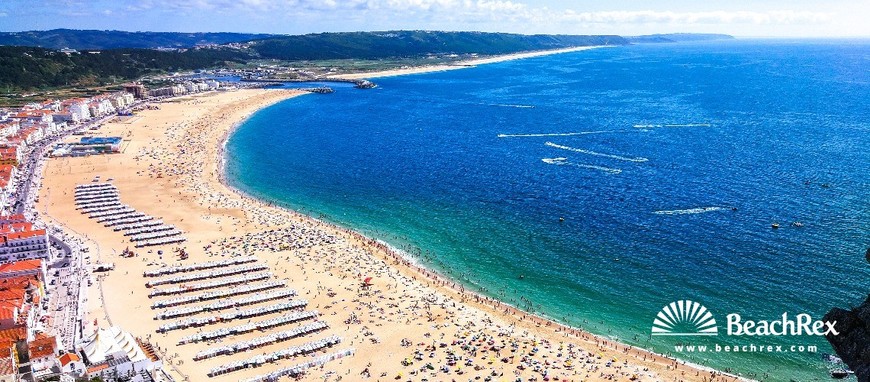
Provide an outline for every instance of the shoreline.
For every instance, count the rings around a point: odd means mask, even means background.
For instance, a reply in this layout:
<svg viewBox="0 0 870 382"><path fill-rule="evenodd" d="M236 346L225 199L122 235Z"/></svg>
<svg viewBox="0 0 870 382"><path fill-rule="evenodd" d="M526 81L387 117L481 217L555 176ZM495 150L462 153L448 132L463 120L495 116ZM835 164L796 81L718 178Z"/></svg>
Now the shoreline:
<svg viewBox="0 0 870 382"><path fill-rule="evenodd" d="M593 49L613 47L617 45L601 45L597 46L585 46L538 51L533 51L516 53L464 60L448 64L412 67L371 72L340 74L331 77L343 79L369 79L438 72L470 68L482 65L543 56L575 52Z"/></svg>
<svg viewBox="0 0 870 382"><path fill-rule="evenodd" d="M631 366L640 375L647 369L654 380L677 378L701 381L701 374L715 374L718 380L736 379L718 372L599 337L517 309L496 299L470 292L434 271L413 263L386 245L352 230L256 198L229 185L226 176L226 142L256 111L301 94L283 90L248 90L188 98L175 105L169 103L159 104L173 110L149 112L141 120L134 123L138 127L150 127L146 123L164 122L165 129L156 128L145 132L127 125L113 125L108 128L136 135L131 139L138 144L119 157L80 158L65 160L50 160L45 173L64 174L46 178L50 190L85 181L94 175L125 171L131 174L127 178L116 176L116 183L122 191L122 200L138 201L145 211L164 212L166 220L179 225L191 236L187 245L194 246L190 261L208 260L208 255L195 248L199 245L258 232L277 226L274 215L288 215L287 221L339 237L344 253L322 252L316 249L305 249L288 254L284 252L255 252L277 271L283 268L285 273L298 262L303 275L307 272L316 275L317 290L313 290L311 282L292 285L317 295L311 303L321 307L344 304L346 308L353 307L351 285L356 285L352 273L364 268L369 270L383 286L382 293L409 300L433 296L442 304L425 308L430 320L424 322L425 315L414 313L404 325L382 314L365 329L385 338L382 345L368 344L352 324L342 331L343 324L335 318L323 316L350 343L378 354L411 355L410 350L395 346L396 337L408 325L425 325L444 336L459 327L460 332L502 333L509 330L511 340L555 343L565 341L579 346L582 352L599 352L598 361L593 362L594 368L604 367L602 360L626 357L625 367ZM55 220L67 223L98 244L97 252L136 274L146 261L157 262L153 252L143 253L138 265L133 261L119 258L113 253L123 247L123 242L70 209L66 196L46 194L45 185L39 207ZM141 284L133 285L118 270L106 277L107 294L102 303L106 316L111 312L115 322L136 335L151 338L155 324L146 318L153 312L135 305L145 291ZM189 374L199 376L205 366L185 366L192 348L171 346L168 350L177 352L165 360L174 368L179 367ZM161 150L159 139L166 139L170 142L191 142L192 134L197 145L188 154L178 147ZM361 370L366 361L379 358L366 358L360 353L342 362L354 370ZM209 104L216 112L202 111L191 117L185 115L183 106ZM173 164L184 171L162 177L163 172L153 173L162 164ZM397 360L394 365L377 365L372 368L385 368L388 373L402 372ZM325 289L343 296L342 302L320 294ZM159 335L161 343L178 338L179 334ZM401 308L398 312L402 318L417 306ZM123 162L136 152L132 170ZM349 270L336 270L337 260L350 266ZM379 313L395 308L390 303L377 308ZM466 326L460 326L457 320L461 316L468 316ZM174 163L172 158L190 158L188 163ZM100 309L91 309L91 318L100 317ZM366 303L376 307L384 301L373 300ZM509 370L515 366L512 359L503 370ZM132 288L129 295L116 289ZM381 325L397 328L385 332ZM137 190L142 194L135 197L129 192ZM289 280L294 281L299 275L297 271ZM203 125L215 130L203 131ZM317 257L313 266L309 257ZM262 374L256 368L249 373ZM231 373L234 381L241 376ZM268 216L258 216L260 209ZM371 297L363 294L355 299ZM163 119L158 116L174 113ZM328 260L321 265L319 258ZM186 184L197 180L203 183Z"/></svg>
<svg viewBox="0 0 870 382"><path fill-rule="evenodd" d="M354 228L331 222L311 215L255 196L230 184L226 171L227 155L226 145L233 134L246 123L247 119L235 124L227 131L221 141L221 156L218 161L219 171L219 182L228 189L241 197L251 199L305 219L311 220L341 232L367 244L368 248L375 248L373 252L377 255L386 255L387 259L394 260L393 266L398 267L402 271L421 276L436 284L439 289L446 289L467 304L465 297L474 297L476 301L472 305L497 317L501 310L506 309L502 316L521 317L517 320L530 320L538 327L544 326L556 333L565 332L565 337L572 336L589 344L627 349L626 353L635 352L635 356L647 355L659 358L663 361L676 362L689 368L716 374L737 381L754 381L749 379L715 369L711 367L682 360L649 350L606 338L583 329L573 327L559 322L554 318L539 313L530 313L508 303L475 291L467 290L461 282L455 281L433 269L427 267L410 253L402 250L381 238L367 236ZM507 58L491 62L499 62L523 58ZM278 102L284 102L289 98Z"/></svg>

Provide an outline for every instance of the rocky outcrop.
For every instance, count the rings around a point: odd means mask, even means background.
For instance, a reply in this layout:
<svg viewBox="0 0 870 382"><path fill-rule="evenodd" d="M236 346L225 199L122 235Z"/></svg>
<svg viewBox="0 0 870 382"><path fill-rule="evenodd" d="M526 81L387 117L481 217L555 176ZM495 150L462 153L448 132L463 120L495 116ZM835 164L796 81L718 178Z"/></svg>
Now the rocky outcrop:
<svg viewBox="0 0 870 382"><path fill-rule="evenodd" d="M838 335L826 335L826 338L838 355L853 372L859 382L870 382L870 295L862 304L851 310L846 310L839 308L833 308L824 316L823 320L830 322L836 321L836 328L839 333Z"/></svg>

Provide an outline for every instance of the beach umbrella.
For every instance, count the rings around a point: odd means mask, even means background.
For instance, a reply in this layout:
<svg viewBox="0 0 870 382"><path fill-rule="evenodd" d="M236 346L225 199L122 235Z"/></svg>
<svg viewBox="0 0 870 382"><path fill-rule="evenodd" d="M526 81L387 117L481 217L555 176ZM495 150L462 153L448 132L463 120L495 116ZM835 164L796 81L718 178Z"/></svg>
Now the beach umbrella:
<svg viewBox="0 0 870 382"><path fill-rule="evenodd" d="M366 277L364 280L364 284L369 285L373 284L372 283L371 280L372 282L373 277Z"/></svg>

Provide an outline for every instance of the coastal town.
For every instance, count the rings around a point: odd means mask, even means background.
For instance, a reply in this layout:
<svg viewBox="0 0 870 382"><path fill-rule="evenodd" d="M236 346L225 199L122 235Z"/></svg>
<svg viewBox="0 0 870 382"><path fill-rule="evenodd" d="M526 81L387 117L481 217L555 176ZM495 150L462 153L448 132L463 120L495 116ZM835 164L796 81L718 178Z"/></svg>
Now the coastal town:
<svg viewBox="0 0 870 382"><path fill-rule="evenodd" d="M143 99L157 100L180 95L217 90L221 84L214 80L195 83L188 82L145 92L143 85L132 84L125 90L92 97L54 100L25 105L21 108L0 110L0 211L0 289L2 293L0 315L0 381L76 380L84 378L119 379L141 381L167 379L151 344L117 327L96 327L85 333L88 300L87 293L95 274L113 268L92 260L81 238L43 220L35 207L45 161L52 157L79 157L122 152L122 137L96 137L102 124L110 121L134 117L135 111L155 107Z"/></svg>

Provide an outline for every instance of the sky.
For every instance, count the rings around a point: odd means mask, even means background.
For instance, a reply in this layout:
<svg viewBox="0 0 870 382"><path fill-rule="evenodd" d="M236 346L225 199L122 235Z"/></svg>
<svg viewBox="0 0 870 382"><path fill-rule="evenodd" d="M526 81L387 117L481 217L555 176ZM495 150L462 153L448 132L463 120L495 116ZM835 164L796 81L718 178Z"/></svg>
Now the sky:
<svg viewBox="0 0 870 382"><path fill-rule="evenodd" d="M464 30L496 32L564 34L608 34L631 35L678 32L723 33L739 36L769 37L870 37L870 0L729 0L633 0L589 1L529 0L135 0L1 0L0 5L0 30L7 32L61 28L139 31L226 32L293 34L324 32L393 30L397 29Z"/></svg>

